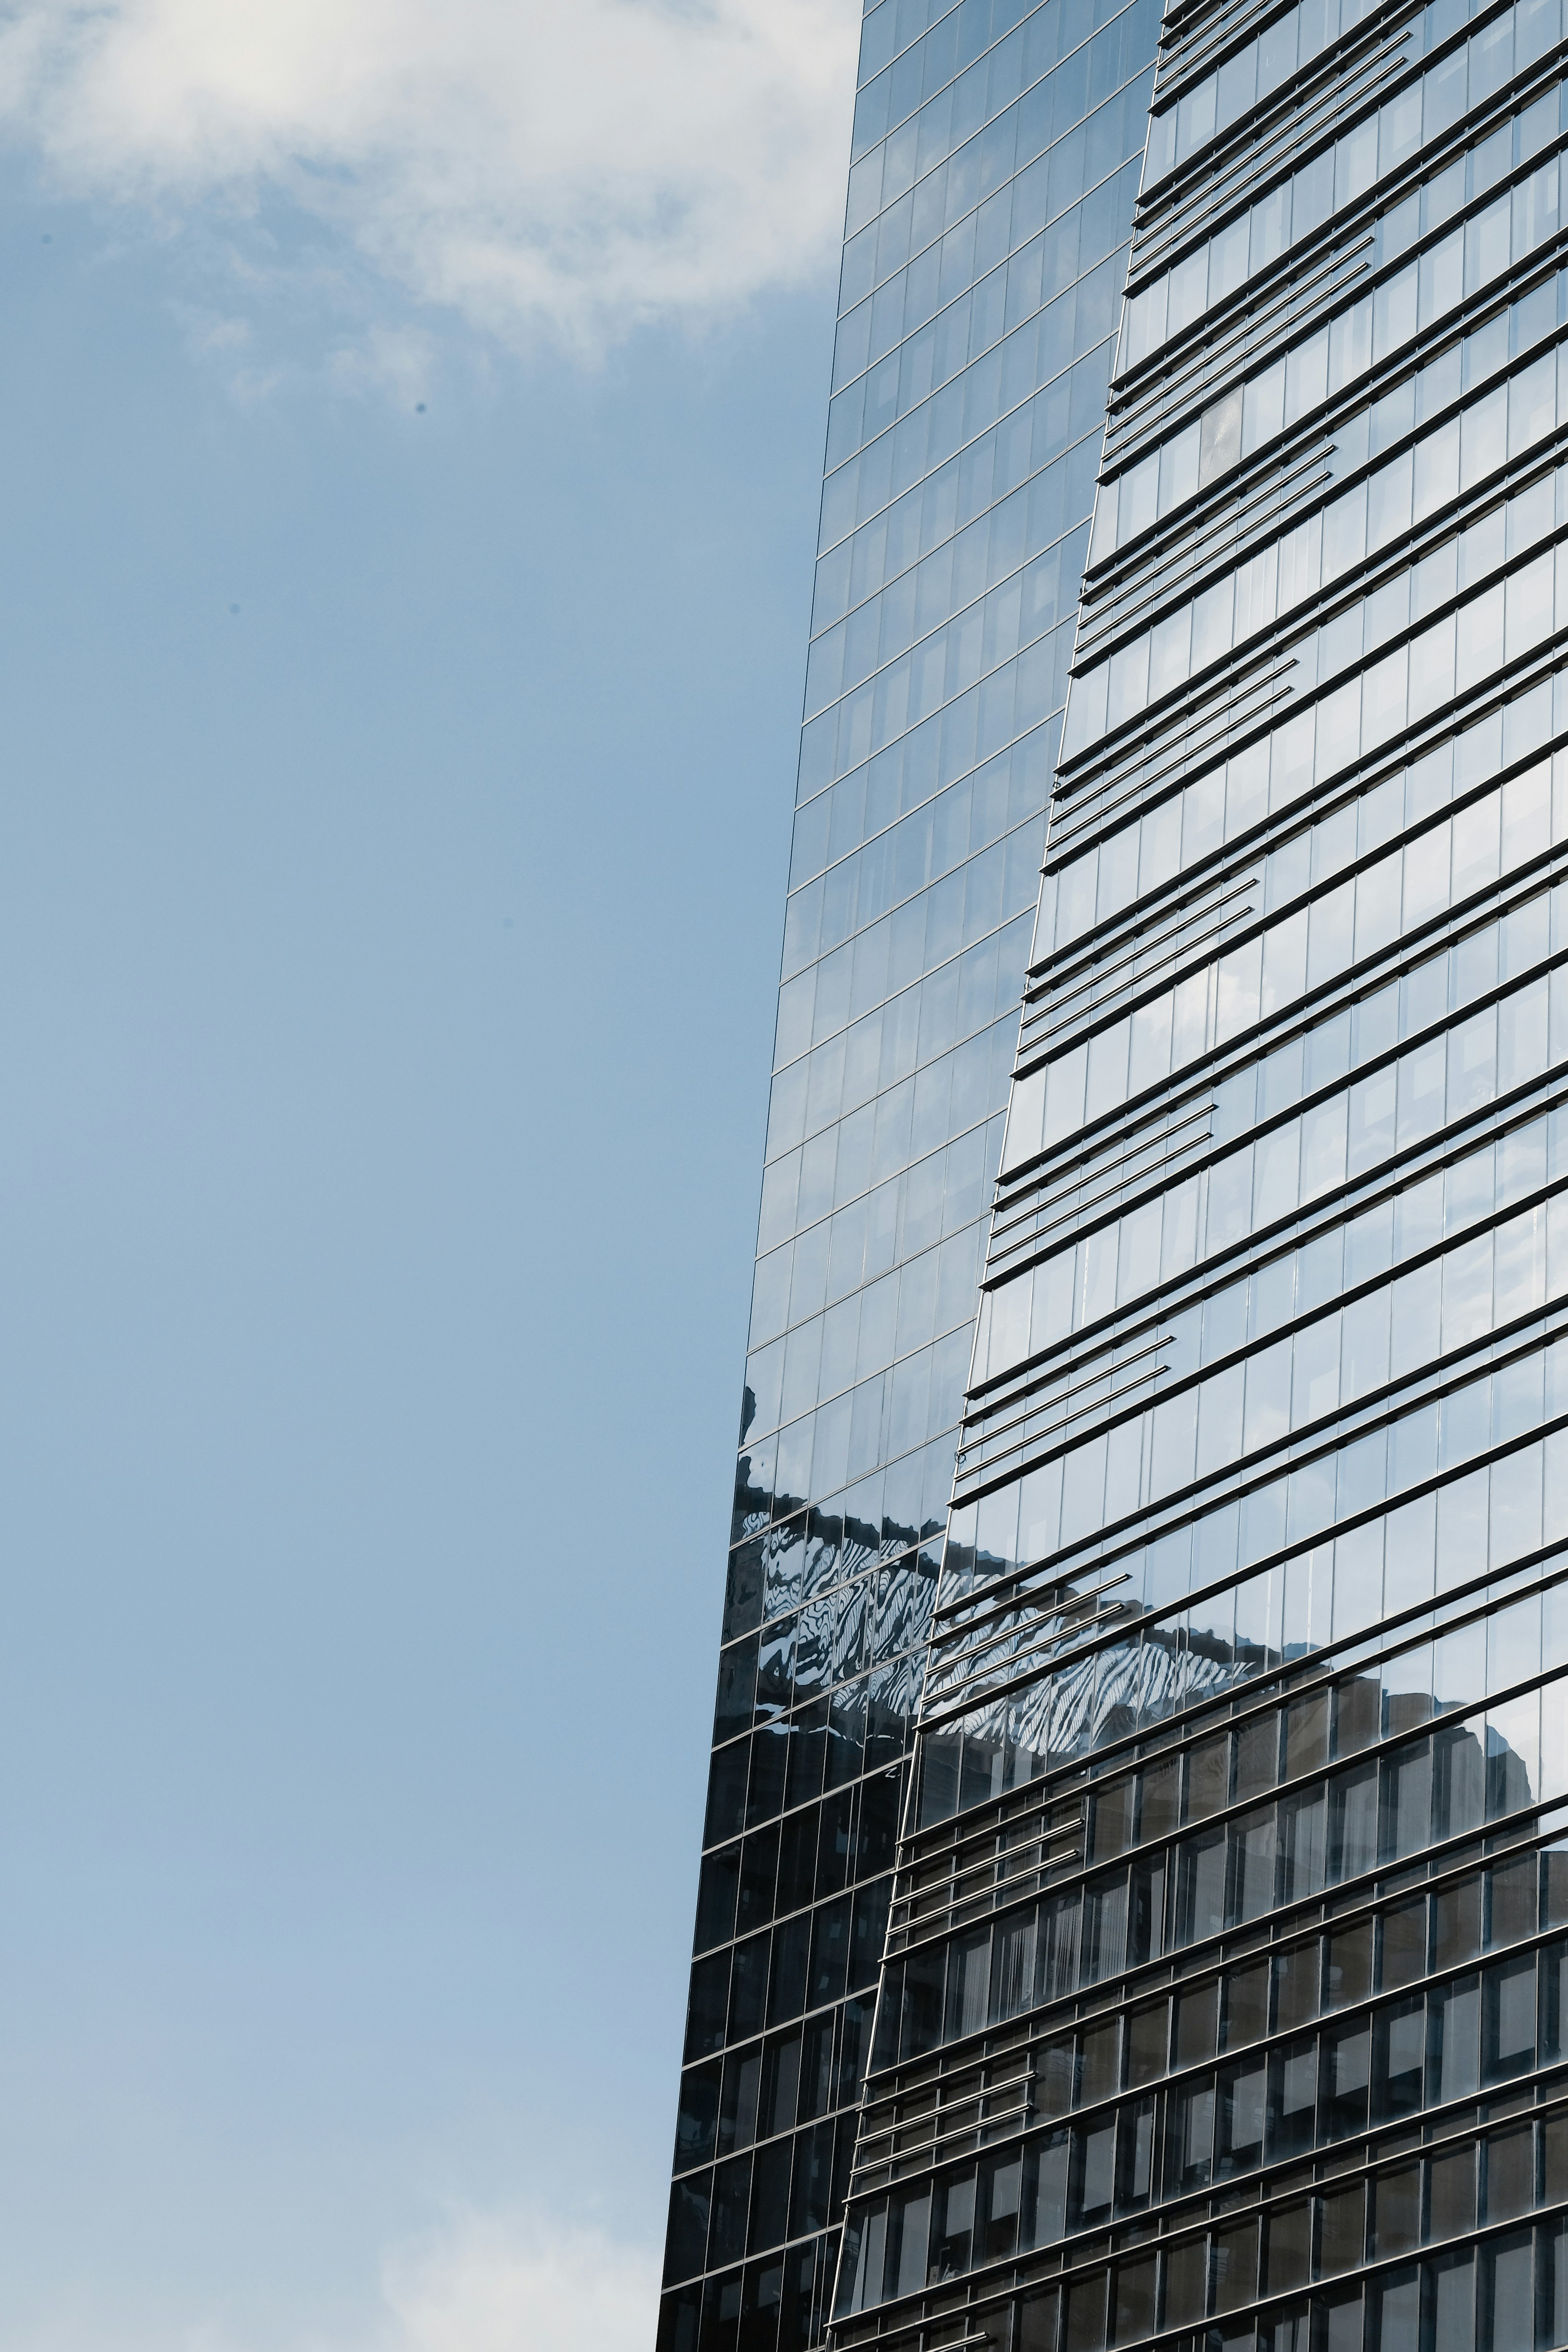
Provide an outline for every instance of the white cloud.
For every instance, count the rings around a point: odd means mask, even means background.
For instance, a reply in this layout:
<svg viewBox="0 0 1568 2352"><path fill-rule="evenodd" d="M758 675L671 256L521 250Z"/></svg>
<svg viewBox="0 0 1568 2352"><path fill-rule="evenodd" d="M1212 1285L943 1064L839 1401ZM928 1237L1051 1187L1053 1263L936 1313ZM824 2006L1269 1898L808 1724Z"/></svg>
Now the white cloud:
<svg viewBox="0 0 1568 2352"><path fill-rule="evenodd" d="M593 2347L595 2352L649 2352L657 2316L658 2269L652 2253L617 2243L596 2231L552 2223L524 2210L510 2215L460 2217L422 2245L401 2252L387 2263L383 2288L393 2320L386 2352L558 2352L564 2346Z"/></svg>
<svg viewBox="0 0 1568 2352"><path fill-rule="evenodd" d="M174 226L216 201L241 217L278 197L342 239L383 278L512 344L544 337L589 356L633 325L662 315L703 316L802 278L829 255L839 229L859 9L851 0L16 0L0 25L0 126L40 153L54 184L69 194L143 206Z"/></svg>
<svg viewBox="0 0 1568 2352"><path fill-rule="evenodd" d="M324 2329L303 2316L248 2327L230 2317L139 2308L135 2294L122 2296L111 2311L91 2305L72 2289L61 2308L6 2336L13 2352L563 2352L564 2347L591 2347L591 2352L650 2352L657 2327L659 2270L657 2252L525 2203L485 2211L456 2210L430 2231L390 2249L362 2310Z"/></svg>

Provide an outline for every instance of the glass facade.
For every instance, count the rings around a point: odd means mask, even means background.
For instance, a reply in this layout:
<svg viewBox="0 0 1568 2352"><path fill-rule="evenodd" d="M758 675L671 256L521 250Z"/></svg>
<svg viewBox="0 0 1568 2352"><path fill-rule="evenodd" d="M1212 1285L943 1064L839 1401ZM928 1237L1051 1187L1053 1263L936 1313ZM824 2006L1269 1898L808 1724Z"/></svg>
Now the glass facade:
<svg viewBox="0 0 1568 2352"><path fill-rule="evenodd" d="M1528 2352L1568 2343L1568 28L1562 0L1389 6L1176 0L1165 12L1036 921L830 2316L833 2345L1007 2352Z"/></svg>
<svg viewBox="0 0 1568 2352"><path fill-rule="evenodd" d="M1152 82L1158 0L881 0L865 15L763 1197L658 2344L661 2352L799 2352L825 2333L892 1887L891 1874L972 1350L988 1212L999 1162L1073 633Z"/></svg>

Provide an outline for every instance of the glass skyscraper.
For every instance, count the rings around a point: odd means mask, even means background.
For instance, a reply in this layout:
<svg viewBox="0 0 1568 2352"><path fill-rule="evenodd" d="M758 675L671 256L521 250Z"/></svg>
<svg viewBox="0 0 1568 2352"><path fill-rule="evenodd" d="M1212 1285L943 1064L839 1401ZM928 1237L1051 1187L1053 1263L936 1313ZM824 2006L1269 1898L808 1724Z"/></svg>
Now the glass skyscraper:
<svg viewBox="0 0 1568 2352"><path fill-rule="evenodd" d="M761 1233L661 2327L661 2352L785 2352L817 2342L1000 2352L1500 2352L1568 2343L1568 1847L1557 1843L1568 1781L1568 280L1559 172L1568 125L1563 0L1354 9L1353 0L1008 8L969 0L938 17L885 0L866 16Z"/></svg>
<svg viewBox="0 0 1568 2352"><path fill-rule="evenodd" d="M789 2351L819 2341L828 2305L888 1914L905 1769L937 1579L1018 1020L1152 82L1157 1L879 0L864 26L763 1199L667 2258L660 2352L738 2341Z"/></svg>

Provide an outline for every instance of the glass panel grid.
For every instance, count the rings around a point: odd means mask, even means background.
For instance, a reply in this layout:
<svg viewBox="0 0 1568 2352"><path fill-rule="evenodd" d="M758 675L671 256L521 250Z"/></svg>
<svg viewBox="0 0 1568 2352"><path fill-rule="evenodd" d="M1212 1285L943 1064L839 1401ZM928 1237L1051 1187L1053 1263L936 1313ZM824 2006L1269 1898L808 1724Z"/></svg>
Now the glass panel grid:
<svg viewBox="0 0 1568 2352"><path fill-rule="evenodd" d="M1081 609L951 1509L921 1681L912 1780L833 2302L835 2341L1081 2352L1158 2343L1189 2352L1454 2352L1568 2343L1568 2051L1563 2048L1568 1635L1568 593L1558 595L1563 100L1560 4L1345 12L1309 0L1286 12L1184 11L1157 85ZM818 617L818 672L845 687L832 726L807 716L822 879L853 869L878 719L868 620L889 582L843 555ZM1312 110L1340 70L1352 94L1336 116Z"/></svg>
<svg viewBox="0 0 1568 2352"><path fill-rule="evenodd" d="M795 837L662 2310L660 2352L804 2351L825 2329L886 1925L910 1735L935 1586L1045 839L1045 824L1147 107L1158 11L966 0L926 25L923 1L885 0L867 16Z"/></svg>

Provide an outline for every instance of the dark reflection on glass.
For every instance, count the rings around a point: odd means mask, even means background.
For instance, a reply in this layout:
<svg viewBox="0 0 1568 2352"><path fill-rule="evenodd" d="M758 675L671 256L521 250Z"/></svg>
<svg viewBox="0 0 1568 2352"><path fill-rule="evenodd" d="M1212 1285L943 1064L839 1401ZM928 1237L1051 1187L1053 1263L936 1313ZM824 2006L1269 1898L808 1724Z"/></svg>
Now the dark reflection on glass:
<svg viewBox="0 0 1568 2352"><path fill-rule="evenodd" d="M744 1824L746 1787L750 1763L750 1742L742 1741L714 1751L710 1765L704 1843L713 1845L737 1834Z"/></svg>
<svg viewBox="0 0 1568 2352"><path fill-rule="evenodd" d="M1423 2102L1427 2032L1426 2003L1419 1997L1384 2008L1374 2020L1373 2039L1374 2079L1373 2111L1375 2121L1392 2120L1417 2110Z"/></svg>
<svg viewBox="0 0 1568 2352"><path fill-rule="evenodd" d="M753 1629L761 1620L763 1584L763 1545L759 1538L738 1544L729 1555L722 1635L726 1641Z"/></svg>
<svg viewBox="0 0 1568 2352"><path fill-rule="evenodd" d="M791 2128L795 2122L800 2088L803 2036L798 2032L773 2037L763 2048L758 2116L758 2135L765 2137Z"/></svg>
<svg viewBox="0 0 1568 2352"><path fill-rule="evenodd" d="M742 1850L738 1843L704 1857L700 1874L694 1948L699 1953L728 1940L734 1933Z"/></svg>
<svg viewBox="0 0 1568 2352"><path fill-rule="evenodd" d="M846 1883L851 1856L856 1807L854 1790L843 1790L825 1801L818 1811L818 1835L816 1893L818 1901L836 1895Z"/></svg>
<svg viewBox="0 0 1568 2352"><path fill-rule="evenodd" d="M789 1747L789 1728L786 1723L764 1724L753 1736L751 1745L751 1761L744 1816L748 1825L766 1822L782 1810Z"/></svg>
<svg viewBox="0 0 1568 2352"><path fill-rule="evenodd" d="M710 2277L705 2284L700 2339L704 2352L740 2352L738 2333L743 2285L742 2273L738 2268L725 2275Z"/></svg>
<svg viewBox="0 0 1568 2352"><path fill-rule="evenodd" d="M816 1700L792 1717L789 1728L789 1753L785 1786L785 1804L792 1808L818 1797L823 1786L827 1748L828 1703L826 1698Z"/></svg>
<svg viewBox="0 0 1568 2352"><path fill-rule="evenodd" d="M731 2040L742 2040L762 2029L766 2001L767 1976L772 1937L765 1932L734 1947L730 2008L729 2033Z"/></svg>
<svg viewBox="0 0 1568 2352"><path fill-rule="evenodd" d="M801 2039L801 2074L799 2098L799 2121L809 2121L824 2114L834 2102L834 2081L833 2073L836 2020L829 2016L807 2020Z"/></svg>
<svg viewBox="0 0 1568 2352"><path fill-rule="evenodd" d="M1449 1731L1440 1731L1434 1741L1434 1838L1442 1839L1462 1836L1480 1827L1484 1811L1485 1786L1484 1759L1474 1727L1461 1725Z"/></svg>
<svg viewBox="0 0 1568 2352"><path fill-rule="evenodd" d="M678 2121L675 2168L678 2172L710 2160L714 2153L721 2067L711 2063L683 2072Z"/></svg>
<svg viewBox="0 0 1568 2352"><path fill-rule="evenodd" d="M1381 1952L1381 1984L1390 1990L1425 1975L1427 1965L1427 1906L1425 1897L1397 1906L1384 1914L1379 1924Z"/></svg>
<svg viewBox="0 0 1568 2352"><path fill-rule="evenodd" d="M728 2011L731 1960L729 1948L695 1964L691 1972L685 2052L687 2061L707 2054L722 2043Z"/></svg>
<svg viewBox="0 0 1568 2352"><path fill-rule="evenodd" d="M800 1914L783 1923L774 1932L767 1999L767 2021L773 2024L799 2014L805 2003L813 1920L812 1914ZM741 1953L746 1948L737 1947L737 1973Z"/></svg>
<svg viewBox="0 0 1568 2352"><path fill-rule="evenodd" d="M751 2210L748 2235L752 2249L777 2243L786 2235L793 2151L789 2140L776 2140L757 2150L753 2162Z"/></svg>
<svg viewBox="0 0 1568 2352"><path fill-rule="evenodd" d="M751 1729L756 1689L758 1645L754 1635L721 1651L713 1737L715 1745Z"/></svg>
<svg viewBox="0 0 1568 2352"><path fill-rule="evenodd" d="M780 1827L777 1906L781 1914L795 1910L811 1902L815 1889L819 1814L814 1806L786 1814ZM792 1747L792 1774L795 1759Z"/></svg>
<svg viewBox="0 0 1568 2352"><path fill-rule="evenodd" d="M1379 2175L1372 2189L1373 2203L1373 2250L1378 2258L1400 2254L1419 2243L1421 2232L1422 2174L1418 2164Z"/></svg>
<svg viewBox="0 0 1568 2352"><path fill-rule="evenodd" d="M1492 2222L1507 2220L1528 2210L1535 2200L1535 2162L1534 2136L1527 2124L1523 2128L1491 2135L1485 2145L1485 2218Z"/></svg>
<svg viewBox="0 0 1568 2352"><path fill-rule="evenodd" d="M752 2159L749 2155L734 2158L716 2168L713 2176L713 2202L710 2233L709 2261L716 2265L733 2262L744 2252L752 2177Z"/></svg>
<svg viewBox="0 0 1568 2352"><path fill-rule="evenodd" d="M737 1932L744 1934L773 1917L778 1871L780 1839L778 1824L774 1823L747 1837L743 1844L737 1916Z"/></svg>
<svg viewBox="0 0 1568 2352"><path fill-rule="evenodd" d="M1482 2028L1484 2080L1490 2084L1531 2070L1536 2062L1537 2031L1537 1970L1533 1953L1487 1969L1483 1978Z"/></svg>
<svg viewBox="0 0 1568 2352"><path fill-rule="evenodd" d="M763 2051L755 2045L742 2052L731 2052L725 2061L718 2136L719 2152L724 2154L749 2146L756 2135L759 2100L763 2070Z"/></svg>
<svg viewBox="0 0 1568 2352"><path fill-rule="evenodd" d="M1363 1999L1371 1990L1373 1936L1373 1922L1367 1919L1330 1937L1325 1980L1325 2006L1332 2010Z"/></svg>
<svg viewBox="0 0 1568 2352"><path fill-rule="evenodd" d="M672 2189L665 2270L667 2280L678 2278L701 2269L707 2248L711 2192L711 2175L704 2173L688 2180L677 2180Z"/></svg>

